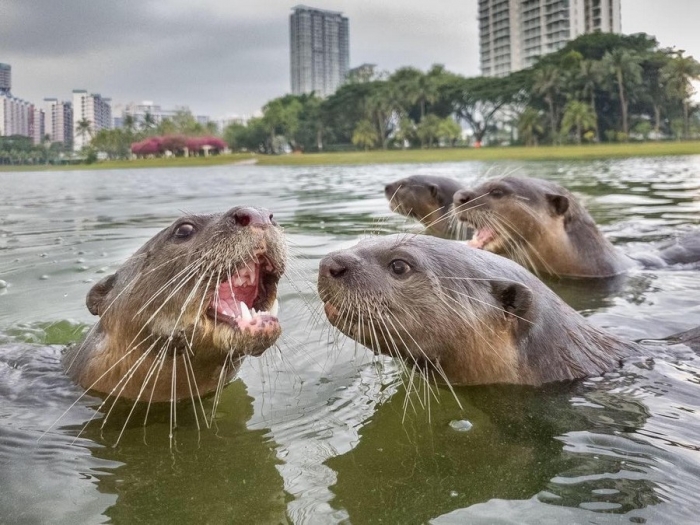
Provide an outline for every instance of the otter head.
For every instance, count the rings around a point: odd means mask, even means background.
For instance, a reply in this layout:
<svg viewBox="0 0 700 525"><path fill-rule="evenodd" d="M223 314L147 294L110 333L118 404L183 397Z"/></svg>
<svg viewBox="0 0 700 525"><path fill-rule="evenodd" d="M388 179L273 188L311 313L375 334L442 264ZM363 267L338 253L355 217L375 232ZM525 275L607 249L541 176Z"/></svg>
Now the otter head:
<svg viewBox="0 0 700 525"><path fill-rule="evenodd" d="M461 190L455 193L453 199L455 216L462 222L474 227L475 233L469 245L513 258L533 271L556 274L548 261L557 258L567 258L566 253L561 253L569 248L568 229L573 218L580 220L585 218L594 225L591 218L570 192L558 185L544 180L510 177L504 177L488 181L472 189Z"/></svg>
<svg viewBox="0 0 700 525"><path fill-rule="evenodd" d="M247 355L259 355L274 343L282 332L277 318L277 286L286 264L286 246L281 230L272 220L272 214L263 209L236 207L223 214L184 216L154 236L113 274L100 281L88 293L86 303L90 312L100 317L99 322L66 365L68 372L84 387L134 399L140 398L145 387L156 392L155 399L178 397L186 395L187 384L175 385L162 369L168 370L181 363L180 381L194 379L200 394L216 388L219 375L228 362L232 363Z"/></svg>
<svg viewBox="0 0 700 525"><path fill-rule="evenodd" d="M460 224L454 222L450 213L454 193L462 187L459 183L446 177L426 176L413 176L395 181L385 186L385 195L392 211L419 221L432 233L445 237L465 237L454 227Z"/></svg>
<svg viewBox="0 0 700 525"><path fill-rule="evenodd" d="M512 262L458 243L426 236L399 235L362 241L353 248L329 254L320 262L318 288L329 321L344 334L376 352L402 358L409 365L424 370L431 370L453 384L471 384L518 381L523 375L520 365L519 341L527 338L536 309L528 281L537 281L528 272ZM506 271L494 270L491 257L505 263Z"/></svg>

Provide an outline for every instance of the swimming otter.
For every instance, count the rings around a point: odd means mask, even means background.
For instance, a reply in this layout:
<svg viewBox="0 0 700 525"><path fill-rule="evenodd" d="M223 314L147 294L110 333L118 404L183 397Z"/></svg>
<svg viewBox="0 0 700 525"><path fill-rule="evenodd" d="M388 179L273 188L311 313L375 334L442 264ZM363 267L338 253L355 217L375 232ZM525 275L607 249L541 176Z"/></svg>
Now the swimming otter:
<svg viewBox="0 0 700 525"><path fill-rule="evenodd" d="M354 247L329 254L320 262L318 288L329 321L343 333L378 353L394 356L421 370L431 370L453 385L504 383L534 385L599 375L620 365L620 359L641 351L641 345L621 340L591 325L523 267L503 257L456 242L431 237L404 234L365 240Z"/></svg>
<svg viewBox="0 0 700 525"><path fill-rule="evenodd" d="M460 183L447 177L415 175L386 184L384 192L392 211L408 217L414 218L421 222L429 233L446 238L468 239L471 235L471 229L453 217L451 211L454 193L463 188Z"/></svg>
<svg viewBox="0 0 700 525"><path fill-rule="evenodd" d="M268 211L256 208L236 207L223 214L183 216L154 236L119 268L115 274L106 277L92 287L85 300L89 311L100 318L82 342L69 348L62 359L66 373L83 388L130 400L170 401L214 391L235 374L242 359L248 355L259 355L274 343L282 332L277 318L277 286L286 264L286 247L282 232Z"/></svg>
<svg viewBox="0 0 700 525"><path fill-rule="evenodd" d="M454 194L454 212L459 220L475 228L475 234L469 244L513 259L538 274L548 274L563 277L604 278L621 274L636 266L656 267L680 263L684 264L700 261L700 235L690 234L661 246L658 252L633 258L623 253L602 235L590 214L571 192L556 183L533 178L504 177L488 181L472 189L463 189Z"/></svg>

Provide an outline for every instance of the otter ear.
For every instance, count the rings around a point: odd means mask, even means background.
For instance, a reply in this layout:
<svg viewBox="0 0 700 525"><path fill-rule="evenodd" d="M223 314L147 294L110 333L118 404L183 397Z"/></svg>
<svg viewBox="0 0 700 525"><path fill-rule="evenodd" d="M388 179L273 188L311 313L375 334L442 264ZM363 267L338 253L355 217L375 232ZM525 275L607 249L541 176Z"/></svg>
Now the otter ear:
<svg viewBox="0 0 700 525"><path fill-rule="evenodd" d="M558 194L546 194L545 196L551 208L556 215L564 215L569 207L569 200L566 196Z"/></svg>
<svg viewBox="0 0 700 525"><path fill-rule="evenodd" d="M506 315L521 319L527 319L527 315L532 303L532 291L524 285L520 283L508 281L492 281L492 292L498 303Z"/></svg>
<svg viewBox="0 0 700 525"><path fill-rule="evenodd" d="M439 201L439 190L438 186L434 184L430 184L429 186L429 190L432 197L437 201Z"/></svg>
<svg viewBox="0 0 700 525"><path fill-rule="evenodd" d="M99 316L103 313L106 308L106 297L112 289L116 281L116 274L112 274L102 279L90 289L86 298L86 305L91 314Z"/></svg>

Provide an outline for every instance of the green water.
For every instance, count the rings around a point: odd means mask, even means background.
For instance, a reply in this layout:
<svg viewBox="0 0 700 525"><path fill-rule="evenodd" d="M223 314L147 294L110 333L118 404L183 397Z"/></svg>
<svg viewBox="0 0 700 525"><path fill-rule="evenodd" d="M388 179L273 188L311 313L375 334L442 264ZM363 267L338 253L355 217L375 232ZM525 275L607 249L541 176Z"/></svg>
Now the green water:
<svg viewBox="0 0 700 525"><path fill-rule="evenodd" d="M351 167L267 168L254 166L52 173L0 173L0 278L7 285L0 289L0 523L426 523L693 523L700 509L700 361L692 355L670 355L627 363L621 370L601 378L539 389L500 386L456 389L457 401L445 388L406 397L405 378L391 358L378 358L332 331L321 315L315 288L317 264L325 254L373 234L416 230L416 225L390 213L381 193L387 181L417 173L450 176L469 184L485 176L511 172L557 180L579 194L611 240L627 251L642 250L646 244L700 225L700 156L602 162L498 164L470 163ZM226 388L211 429L195 416L189 401L177 405L177 427L171 444L169 407L152 408L146 425L140 407L126 422L131 406L118 403L103 425L105 410L62 375L58 359L62 345L77 340L94 321L83 304L89 286L117 268L141 244L183 212L211 213L239 205L266 206L285 229L293 259L280 291L282 338L278 348L245 362L237 379ZM627 338L659 338L700 324L700 272L687 269L635 271L617 289L599 290L586 285L551 283L557 292L595 324ZM455 430L454 422L470 422L469 430Z"/></svg>

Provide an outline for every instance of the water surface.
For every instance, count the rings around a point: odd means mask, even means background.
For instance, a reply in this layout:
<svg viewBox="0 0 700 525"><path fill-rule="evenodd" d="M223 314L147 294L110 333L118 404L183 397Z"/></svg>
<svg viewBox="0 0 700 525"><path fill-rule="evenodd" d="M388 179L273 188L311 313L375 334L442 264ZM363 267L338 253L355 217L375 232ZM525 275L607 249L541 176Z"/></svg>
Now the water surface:
<svg viewBox="0 0 700 525"><path fill-rule="evenodd" d="M368 351L334 334L321 317L315 290L316 271L320 257L369 235L416 230L415 225L389 212L381 191L386 181L417 173L454 177L468 184L486 176L512 172L556 180L580 195L604 231L618 245L629 252L700 225L700 156L599 162L491 163L300 168L233 166L204 168L42 173L0 173L0 279L6 282L0 297L0 523L98 523L109 522L372 523L494 523L691 523L700 511L696 488L700 483L700 361L692 355L674 353L632 362L606 377L538 389L501 386L456 389L456 400L443 388L406 397L405 378L391 358L373 358ZM227 387L212 429L203 428L187 401L178 405L178 425L171 448L168 409L152 411L144 428L142 414L132 417L119 439L129 408L118 404L104 426L99 399L87 396L60 373L59 357L62 346L78 339L94 321L83 304L90 286L114 270L145 241L183 212L210 213L243 204L269 207L286 230L294 260L280 291L283 337L277 349L246 361L237 380ZM660 338L700 324L700 271L672 269L635 272L612 293L573 283L551 285L593 323L625 338ZM460 432L449 423L468 420L472 428Z"/></svg>

